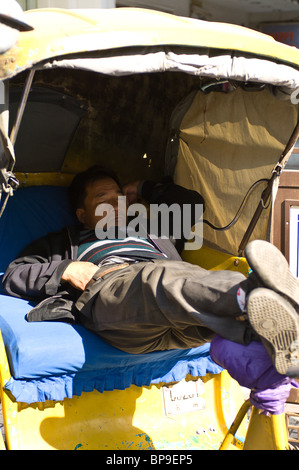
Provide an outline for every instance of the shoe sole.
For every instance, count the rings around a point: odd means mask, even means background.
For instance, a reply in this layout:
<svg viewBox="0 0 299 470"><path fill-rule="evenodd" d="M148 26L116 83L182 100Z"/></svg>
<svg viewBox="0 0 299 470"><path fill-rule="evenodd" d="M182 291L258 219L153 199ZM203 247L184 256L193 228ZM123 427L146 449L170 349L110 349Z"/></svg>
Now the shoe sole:
<svg viewBox="0 0 299 470"><path fill-rule="evenodd" d="M289 302L278 294L266 288L257 288L250 293L248 297L247 311L250 324L257 334L266 342L265 346L271 345L273 363L276 369L280 374L292 377L298 377L299 371L299 319L295 310Z"/></svg>
<svg viewBox="0 0 299 470"><path fill-rule="evenodd" d="M245 256L251 269L263 286L272 289L278 293L285 297L297 307L299 304L299 280L293 276L289 269L289 266L287 261L279 249L270 243L262 240L254 240L248 244L245 250Z"/></svg>

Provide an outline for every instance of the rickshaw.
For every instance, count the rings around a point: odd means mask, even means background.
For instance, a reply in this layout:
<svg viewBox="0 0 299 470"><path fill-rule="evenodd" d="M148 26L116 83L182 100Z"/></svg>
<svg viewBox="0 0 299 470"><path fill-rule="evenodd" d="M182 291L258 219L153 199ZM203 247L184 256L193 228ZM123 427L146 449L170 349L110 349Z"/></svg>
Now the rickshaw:
<svg viewBox="0 0 299 470"><path fill-rule="evenodd" d="M248 276L249 268L243 255L247 241L254 238L271 240L272 209L280 176L298 137L298 128L299 50L276 42L272 37L239 26L208 22L141 9L117 8L104 10L39 9L26 12L26 22L34 29L21 34L15 47L0 57L0 77L5 87L5 102L1 106L1 217L0 221L1 273L29 242L75 221L68 205L66 189L75 174L97 163L116 171L122 183L138 179L158 180L171 176L177 184L200 191L207 203L203 223L203 244L196 247L186 244L183 254L185 260L212 270L220 269L237 270ZM33 307L29 301L0 294L0 355L1 401L5 433L1 449L122 450L176 451L210 449L288 449L285 415L265 415L251 405L243 388L210 357L209 344L189 350L163 351L140 355L128 354L114 348L83 327L65 322L26 322L26 314Z"/></svg>

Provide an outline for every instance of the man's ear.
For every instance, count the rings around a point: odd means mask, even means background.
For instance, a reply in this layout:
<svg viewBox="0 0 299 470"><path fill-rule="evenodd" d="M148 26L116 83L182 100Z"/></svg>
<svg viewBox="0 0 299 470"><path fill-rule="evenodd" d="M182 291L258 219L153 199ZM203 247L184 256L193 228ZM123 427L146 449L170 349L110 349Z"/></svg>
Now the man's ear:
<svg viewBox="0 0 299 470"><path fill-rule="evenodd" d="M80 223L84 224L85 222L85 210L82 208L77 208L76 213L77 219L78 219Z"/></svg>

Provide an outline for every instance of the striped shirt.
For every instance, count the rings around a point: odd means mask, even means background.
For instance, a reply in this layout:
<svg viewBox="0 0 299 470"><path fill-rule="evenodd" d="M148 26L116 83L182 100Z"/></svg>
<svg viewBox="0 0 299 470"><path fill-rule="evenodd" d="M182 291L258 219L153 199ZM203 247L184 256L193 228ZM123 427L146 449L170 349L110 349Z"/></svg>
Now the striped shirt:
<svg viewBox="0 0 299 470"><path fill-rule="evenodd" d="M98 265L109 259L114 262L127 260L130 261L144 261L152 259L162 259L166 257L166 255L162 253L149 242L148 240L130 236L125 238L105 239L98 239L94 231L82 231L80 235L80 244L78 250L78 261L88 261Z"/></svg>

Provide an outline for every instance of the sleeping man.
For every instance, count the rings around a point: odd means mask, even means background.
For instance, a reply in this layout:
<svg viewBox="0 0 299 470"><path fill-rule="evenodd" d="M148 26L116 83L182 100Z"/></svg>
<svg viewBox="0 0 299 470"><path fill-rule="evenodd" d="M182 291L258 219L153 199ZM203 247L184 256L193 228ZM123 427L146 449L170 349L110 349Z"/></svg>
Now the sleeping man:
<svg viewBox="0 0 299 470"><path fill-rule="evenodd" d="M40 302L28 314L27 321L56 320L79 322L112 345L124 351L135 354L168 349L185 349L198 346L211 341L216 334L235 343L246 345L259 340L266 348L278 373L298 377L299 367L299 319L297 314L299 299L299 282L290 273L287 262L278 249L269 243L257 240L248 244L245 254L253 273L246 279L241 273L229 271L209 271L183 261L179 253L183 247L184 237L176 241L171 232L168 238L149 235L145 230L137 232L126 230L128 222L119 209L119 199L134 203L139 195L149 204L177 204L182 208L186 205L192 206L191 225L195 224L197 215L196 207L204 207L204 201L200 194L178 186L170 182L158 184L149 181L132 183L121 188L115 176L95 166L75 177L70 188L70 200L78 220L78 225L65 228L59 232L50 234L32 243L9 266L4 277L3 284L7 294ZM107 207L113 207L113 224L108 223ZM114 236L110 236L110 227L114 228Z"/></svg>

